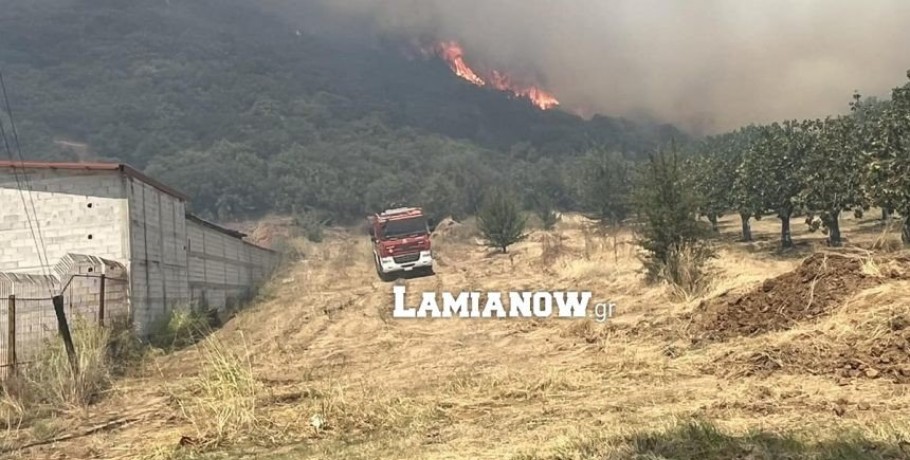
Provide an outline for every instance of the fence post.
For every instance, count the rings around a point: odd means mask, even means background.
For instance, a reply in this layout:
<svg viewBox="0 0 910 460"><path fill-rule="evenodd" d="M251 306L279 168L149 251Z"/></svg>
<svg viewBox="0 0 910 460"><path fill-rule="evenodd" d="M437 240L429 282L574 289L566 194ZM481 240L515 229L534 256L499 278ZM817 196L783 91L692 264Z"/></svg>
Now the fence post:
<svg viewBox="0 0 910 460"><path fill-rule="evenodd" d="M64 299L62 295L56 295L52 299L58 323L58 329L62 337L74 376L78 374L78 363L76 358L75 351L70 331L64 311Z"/></svg>
<svg viewBox="0 0 910 460"><path fill-rule="evenodd" d="M99 307L98 316L99 322L99 326L104 327L105 311L105 295L106 275L101 273L100 278L100 288Z"/></svg>
<svg viewBox="0 0 910 460"><path fill-rule="evenodd" d="M16 340L16 300L15 295L10 295L8 299L8 323L7 352L8 354L7 359L11 374L15 375L17 371Z"/></svg>

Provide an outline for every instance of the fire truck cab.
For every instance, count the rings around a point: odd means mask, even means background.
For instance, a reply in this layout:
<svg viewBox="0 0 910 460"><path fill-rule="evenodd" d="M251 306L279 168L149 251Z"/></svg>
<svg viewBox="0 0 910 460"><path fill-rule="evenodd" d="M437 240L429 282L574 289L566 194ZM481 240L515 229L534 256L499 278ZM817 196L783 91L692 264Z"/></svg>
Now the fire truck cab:
<svg viewBox="0 0 910 460"><path fill-rule="evenodd" d="M427 275L433 275L433 257L431 249L430 232L428 222L421 208L413 207L405 207L386 210L369 217L369 232L371 237L375 264L377 273L382 281L390 281L396 278L397 274L408 272L417 272Z"/></svg>

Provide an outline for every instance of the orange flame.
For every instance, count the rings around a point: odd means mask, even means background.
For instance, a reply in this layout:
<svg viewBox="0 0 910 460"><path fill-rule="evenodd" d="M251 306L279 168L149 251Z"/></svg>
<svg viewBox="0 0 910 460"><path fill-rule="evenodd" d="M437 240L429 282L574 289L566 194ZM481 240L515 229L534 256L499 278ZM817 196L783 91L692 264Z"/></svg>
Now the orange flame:
<svg viewBox="0 0 910 460"><path fill-rule="evenodd" d="M559 101L551 94L536 86L530 85L522 85L515 82L508 76L494 70L491 72L490 85L498 90L510 92L517 96L529 99L538 107L543 110L551 109L559 105Z"/></svg>
<svg viewBox="0 0 910 460"><path fill-rule="evenodd" d="M529 99L534 105L543 110L552 109L560 104L554 95L534 85L524 85L514 82L510 77L495 70L491 71L487 80L482 78L465 62L463 49L457 42L451 41L438 42L432 48L432 52L444 60L455 74L477 86L489 86L498 90L508 92L516 96Z"/></svg>
<svg viewBox="0 0 910 460"><path fill-rule="evenodd" d="M485 82L470 68L464 60L464 51L458 43L454 42L440 42L435 47L435 52L448 63L453 72L460 77L478 86L484 86Z"/></svg>

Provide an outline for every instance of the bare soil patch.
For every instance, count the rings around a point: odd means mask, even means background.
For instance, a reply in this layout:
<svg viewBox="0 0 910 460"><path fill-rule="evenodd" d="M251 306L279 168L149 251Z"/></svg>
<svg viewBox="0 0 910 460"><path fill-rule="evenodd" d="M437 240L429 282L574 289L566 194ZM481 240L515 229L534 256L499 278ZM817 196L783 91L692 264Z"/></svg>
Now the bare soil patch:
<svg viewBox="0 0 910 460"><path fill-rule="evenodd" d="M821 332L802 335L790 341L741 352L730 352L725 354L716 362L709 366L714 371L729 377L768 377L779 372L797 375L807 374L833 377L839 385L847 385L856 379L869 380L879 379L901 384L910 383L910 328L903 322L899 330L881 331L876 335L855 334L848 337L839 337Z"/></svg>
<svg viewBox="0 0 910 460"><path fill-rule="evenodd" d="M701 302L692 317L696 339L714 341L740 336L753 336L769 332L789 329L798 323L815 319L828 314L835 309L848 297L862 290L885 282L885 277L871 275L864 272L862 258L833 254L818 253L810 256L795 270L765 281L759 286L741 295L732 294L728 291L713 299Z"/></svg>

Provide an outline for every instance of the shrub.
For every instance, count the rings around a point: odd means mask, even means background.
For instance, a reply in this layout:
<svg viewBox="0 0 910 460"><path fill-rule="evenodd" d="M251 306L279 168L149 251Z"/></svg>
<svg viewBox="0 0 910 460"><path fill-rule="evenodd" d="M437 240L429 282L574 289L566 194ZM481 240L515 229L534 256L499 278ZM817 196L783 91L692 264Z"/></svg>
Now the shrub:
<svg viewBox="0 0 910 460"><path fill-rule="evenodd" d="M284 267L302 259L304 255L301 250L297 247L291 239L286 237L276 237L271 244L271 248L279 254L280 258L279 266Z"/></svg>
<svg viewBox="0 0 910 460"><path fill-rule="evenodd" d="M483 238L488 246L496 248L505 253L509 246L526 238L525 230L526 226L526 219L522 214L515 199L500 191L495 191L486 198L477 215L478 228Z"/></svg>
<svg viewBox="0 0 910 460"><path fill-rule="evenodd" d="M556 224L559 220L559 216L552 208L548 207L539 207L535 211L539 220L540 220L542 230L543 229L549 231L554 229Z"/></svg>
<svg viewBox="0 0 910 460"><path fill-rule="evenodd" d="M651 157L638 185L637 202L643 221L640 226L639 244L645 249L646 254L643 260L649 279L653 281L664 280L690 293L704 284L704 267L708 259L713 256L713 251L704 241L705 231L697 221L697 204L683 183L683 174L678 156L674 151L669 154L661 153Z"/></svg>
<svg viewBox="0 0 910 460"><path fill-rule="evenodd" d="M146 357L147 348L136 332L133 323L127 315L120 315L111 318L109 327L108 356L112 374L117 375L123 375L133 369L139 367Z"/></svg>
<svg viewBox="0 0 910 460"><path fill-rule="evenodd" d="M602 226L618 226L628 217L632 210L631 196L633 187L634 169L633 163L617 152L592 152L585 157L582 164L582 168L579 172L580 200L585 216L596 221Z"/></svg>
<svg viewBox="0 0 910 460"><path fill-rule="evenodd" d="M169 350L179 349L195 343L208 334L212 325L212 318L204 305L199 305L192 307L175 307L166 315L161 317L152 324L148 338L149 343L154 347Z"/></svg>
<svg viewBox="0 0 910 460"><path fill-rule="evenodd" d="M302 231L302 235L308 240L315 243L319 243L323 241L324 237L324 230L329 220L325 218L315 211L305 211L294 216L294 224Z"/></svg>

